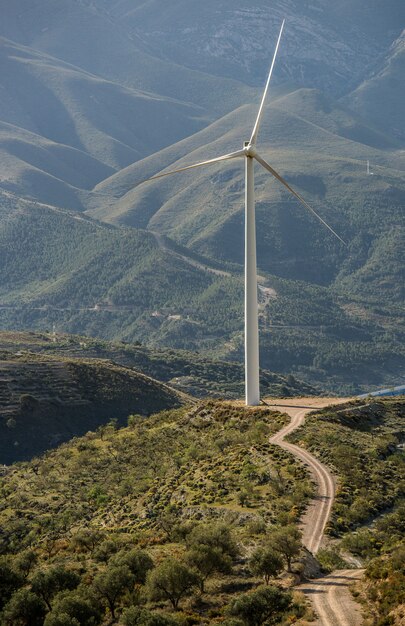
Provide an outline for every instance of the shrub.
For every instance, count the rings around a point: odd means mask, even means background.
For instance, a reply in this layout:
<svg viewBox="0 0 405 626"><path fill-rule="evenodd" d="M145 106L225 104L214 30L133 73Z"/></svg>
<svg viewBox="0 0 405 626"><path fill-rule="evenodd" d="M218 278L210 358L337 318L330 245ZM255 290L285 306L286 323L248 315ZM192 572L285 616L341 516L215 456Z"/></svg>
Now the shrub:
<svg viewBox="0 0 405 626"><path fill-rule="evenodd" d="M123 550L113 556L110 560L110 564L116 566L126 565L129 569L133 577L135 584L143 584L146 582L147 572L154 568L154 563L148 553L139 549L134 549L129 551Z"/></svg>
<svg viewBox="0 0 405 626"><path fill-rule="evenodd" d="M150 611L144 608L134 607L130 607L124 611L120 623L124 626L177 626L177 621L168 616Z"/></svg>
<svg viewBox="0 0 405 626"><path fill-rule="evenodd" d="M32 592L25 588L17 591L10 600L3 610L2 619L3 626L42 626L46 612L46 606L42 599Z"/></svg>
<svg viewBox="0 0 405 626"><path fill-rule="evenodd" d="M266 624L273 624L277 622L282 614L290 607L292 600L291 594L287 593L276 587L269 586L259 588L254 592L243 594L238 597L229 605L228 612L231 616L237 617L247 626L260 626L266 622Z"/></svg>
<svg viewBox="0 0 405 626"><path fill-rule="evenodd" d="M225 554L220 547L201 544L200 545L196 545L186 554L185 558L188 564L197 569L200 575L200 588L201 592L204 592L205 581L213 574L217 572L229 573L231 571L232 561L229 555Z"/></svg>
<svg viewBox="0 0 405 626"><path fill-rule="evenodd" d="M78 589L73 591L65 591L58 594L54 600L52 612L47 615L44 626L73 626L79 625L82 626L95 626L101 622L101 611L95 599L82 589Z"/></svg>
<svg viewBox="0 0 405 626"><path fill-rule="evenodd" d="M110 610L112 619L115 619L115 611L118 601L126 591L130 591L134 583L134 578L128 566L126 565L119 566L113 566L104 571L99 573L95 578L93 582L93 586L95 593L99 596L101 600L105 602Z"/></svg>
<svg viewBox="0 0 405 626"><path fill-rule="evenodd" d="M8 601L16 590L24 584L23 577L15 571L8 563L5 558L0 558L0 610Z"/></svg>
<svg viewBox="0 0 405 626"><path fill-rule="evenodd" d="M302 534L296 526L291 523L283 528L280 528L272 532L269 536L269 543L275 551L280 553L284 558L286 562L288 571L291 571L291 562L293 557L299 554L301 547L301 540Z"/></svg>

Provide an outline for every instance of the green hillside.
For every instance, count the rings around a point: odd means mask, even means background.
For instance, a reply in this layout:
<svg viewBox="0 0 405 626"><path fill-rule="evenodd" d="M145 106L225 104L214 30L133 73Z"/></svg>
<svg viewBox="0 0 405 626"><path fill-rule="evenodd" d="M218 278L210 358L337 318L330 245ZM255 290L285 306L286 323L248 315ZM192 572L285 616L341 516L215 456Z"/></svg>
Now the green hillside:
<svg viewBox="0 0 405 626"><path fill-rule="evenodd" d="M166 384L180 392L199 398L221 398L236 399L244 397L244 366L236 362L228 362L209 358L197 353L178 350L152 349L140 344L114 343L92 338L56 333L13 332L0 331L0 351L15 354L24 354L28 357L34 353L46 356L50 355L62 358L94 360L98 363L100 359L108 360L124 367L133 369ZM262 395L280 396L317 395L318 390L292 376L282 376L262 369L260 378Z"/></svg>
<svg viewBox="0 0 405 626"><path fill-rule="evenodd" d="M127 428L99 430L64 444L44 456L3 469L0 485L3 496L0 505L0 562L2 574L0 624L8 626L25 611L31 618L36 610L38 626L53 624L77 616L78 624L137 624L135 606L143 608L143 620L160 617L162 626L228 623L237 604L261 596L264 571L271 571L266 588L272 590L276 582L286 593L309 562L299 547L296 523L313 489L305 468L288 453L268 443L268 438L288 421L286 416L263 407L247 409L219 401L207 401L143 418L134 415ZM329 529L332 538L329 548L318 555L326 570L344 565L349 551L366 564L366 578L356 593L375 624L398 623L394 618L403 594L403 527L402 518L404 402L401 398L357 401L313 413L291 439L309 448L334 470L338 478L337 496ZM278 624L296 623L303 626L314 618L302 597L296 593L276 615ZM187 582L183 593L158 594L155 583L171 573ZM292 572L287 571L285 539L290 538ZM272 552L265 570L258 564L271 545ZM245 619L230 624L249 624Z"/></svg>
<svg viewBox="0 0 405 626"><path fill-rule="evenodd" d="M1 478L2 499L0 507L0 562L7 585L2 585L0 623L7 625L12 616L17 617L19 599L29 592L42 599L39 625L51 623L65 611L72 618L82 609L80 624L127 624L121 613L134 605L161 616L172 617L170 624L215 624L228 615L235 600L249 590L258 592L263 581L251 558L252 553L274 541L275 547L282 536L297 536L291 545L292 569L299 571L299 536L295 524L312 490L305 469L286 452L268 444L268 437L286 423L287 417L264 408L246 409L212 401L151 416L146 420L138 417L132 419L128 428L87 434L33 461L8 468ZM173 610L168 597L157 595L152 580L168 567L187 581L184 593L180 593L178 610ZM309 613L302 598L296 593L277 615L282 624L308 617ZM277 551L274 575L280 574L287 589L296 578L285 570L287 560ZM57 586L37 585L47 571L53 578L56 567ZM22 576L11 576L26 557L30 563ZM83 622L86 607L94 621ZM112 600L107 595L113 584L116 591ZM209 564L213 555L215 566Z"/></svg>
<svg viewBox="0 0 405 626"><path fill-rule="evenodd" d="M84 216L16 198L12 194L2 193L0 210L0 239L3 263L0 268L0 320L3 329L22 330L26 329L51 330L54 323L59 333L73 333L114 340L139 341L149 347L183 349L201 352L207 356L241 362L243 346L243 275L240 266L214 262L147 231L109 226ZM264 275L259 280L260 288L261 364L264 369L286 375L292 375L330 390L344 390L348 393L396 382L403 372L402 315L399 305L353 299L348 293L338 294L331 289ZM243 377L239 367L237 376L239 384ZM346 364L348 354L352 355L350 367Z"/></svg>
<svg viewBox="0 0 405 626"><path fill-rule="evenodd" d="M383 60L378 63L377 68L352 92L344 99L352 109L366 116L377 126L403 142L405 138L405 131L404 118L401 103L403 98L405 58L405 43L404 32L393 43Z"/></svg>
<svg viewBox="0 0 405 626"><path fill-rule="evenodd" d="M403 1L378 2L317 0L311 3L257 0L250 6L224 0L184 8L183 2L100 0L6 0L0 27L1 87L0 116L0 329L49 331L54 323L59 331L113 340L138 341L152 348L199 351L204 357L243 362L243 163L231 162L140 185L141 181L158 172L237 149L250 134L281 19L286 17L286 26L260 134L260 151L343 237L349 244L343 248L260 167L256 167L259 285L262 368L337 392L352 393L401 382L405 371L403 297L403 209L405 194L403 136ZM214 393L225 385L222 375ZM365 172L370 160L372 176Z"/></svg>

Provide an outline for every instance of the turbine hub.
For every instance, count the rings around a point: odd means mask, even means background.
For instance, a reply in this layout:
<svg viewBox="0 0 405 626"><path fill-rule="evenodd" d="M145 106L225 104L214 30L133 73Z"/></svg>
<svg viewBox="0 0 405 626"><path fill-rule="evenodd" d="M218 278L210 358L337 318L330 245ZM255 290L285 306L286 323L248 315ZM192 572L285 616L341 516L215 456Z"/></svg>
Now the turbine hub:
<svg viewBox="0 0 405 626"><path fill-rule="evenodd" d="M245 156L250 157L255 157L255 156L257 153L254 145L253 145L249 142L245 142L244 145L243 150L245 154Z"/></svg>

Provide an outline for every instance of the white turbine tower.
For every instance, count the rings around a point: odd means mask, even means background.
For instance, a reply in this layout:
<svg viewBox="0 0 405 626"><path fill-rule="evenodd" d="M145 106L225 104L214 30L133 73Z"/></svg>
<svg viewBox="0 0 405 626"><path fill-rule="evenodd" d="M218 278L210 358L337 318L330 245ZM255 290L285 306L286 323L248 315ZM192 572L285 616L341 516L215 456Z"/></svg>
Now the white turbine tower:
<svg viewBox="0 0 405 626"><path fill-rule="evenodd" d="M345 243L341 238L308 204L258 153L256 149L256 144L265 103L285 22L284 20L281 27L267 80L258 113L250 139L243 144L243 149L208 160L159 174L151 177L141 183L200 167L238 158L244 158L245 162L245 394L247 406L254 406L260 404L259 373L259 346L258 323L257 280L256 245L255 202L254 183L254 159L258 162L310 211L327 229L344 244Z"/></svg>

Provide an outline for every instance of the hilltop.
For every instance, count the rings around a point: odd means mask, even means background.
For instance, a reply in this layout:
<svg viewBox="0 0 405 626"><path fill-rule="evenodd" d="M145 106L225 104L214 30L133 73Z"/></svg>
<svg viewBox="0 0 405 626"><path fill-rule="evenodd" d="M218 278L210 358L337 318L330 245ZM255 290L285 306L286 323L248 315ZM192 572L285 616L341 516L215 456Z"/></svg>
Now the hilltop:
<svg viewBox="0 0 405 626"><path fill-rule="evenodd" d="M149 349L140 345L107 342L87 337L33 333L3 332L0 337L0 463L8 463L31 458L71 438L113 423L124 425L131 413L146 416L164 409L170 409L193 401L191 396L204 397L239 398L244 394L244 371L241 365L202 357L196 354L181 351ZM262 393L277 396L289 396L319 393L315 389L291 376L283 377L264 370L261 374Z"/></svg>
<svg viewBox="0 0 405 626"><path fill-rule="evenodd" d="M97 613L96 623L109 620L125 624L120 618L122 610L135 603L162 616L192 617L195 624L214 624L225 616L237 598L256 591L261 581L251 557L268 545L276 546L284 528L291 534L314 489L306 469L289 453L267 441L288 422L287 416L267 407L245 408L230 403L210 400L143 418L134 416L127 428L88 433L30 462L6 468L0 484L4 497L0 510L2 564L5 570L19 573L20 578L4 592L5 603L17 587L17 598L30 590L47 599L49 605L41 611L63 612L75 616L79 605ZM381 620L398 605L398 595L403 592L403 576L398 568L404 532L401 528L401 486L404 401L400 399L354 401L318 411L291 437L323 459L337 475L338 489L328 533L336 538L346 533L340 546L334 543L317 554L324 570L346 567L349 550L367 565L365 593L369 593L367 607ZM170 559L204 568L201 551L206 555L213 540L221 552L221 566L207 570L203 587L180 598L180 612L172 612L168 598L150 596L150 568ZM297 546L292 551L292 574L278 569L283 589L297 581L309 558ZM295 593L291 607L279 619L282 624L312 619L301 596ZM66 591L56 597L59 587L37 586L45 570L52 573ZM116 581L117 596L110 604L101 581ZM388 569L397 593L395 599L384 586L384 573ZM134 579L115 570L127 566L136 577L137 592L134 596ZM373 604L377 587L383 602ZM71 586L65 582L71 580L66 572L76 575ZM319 572L314 561L309 560L313 572Z"/></svg>
<svg viewBox="0 0 405 626"><path fill-rule="evenodd" d="M199 354L180 350L164 350L152 349L140 344L104 341L89 337L55 333L13 332L0 331L0 350L15 353L24 353L28 359L34 353L72 359L103 360L140 372L188 395L200 398L212 397L234 399L242 397L244 393L244 367L239 363L210 359ZM302 381L291 376L283 376L261 369L261 384L262 394L277 396L318 395L319 391Z"/></svg>
<svg viewBox="0 0 405 626"><path fill-rule="evenodd" d="M249 553L266 542L266 532L288 523L291 532L312 489L305 469L288 454L268 443L268 437L286 423L287 417L267 408L245 409L215 400L142 418L133 418L128 428L88 434L34 460L8 469L2 479L2 490L6 496L0 509L2 563L17 564L20 554L35 554L24 585L29 590L37 572L58 567L75 573L81 581L81 601L99 608L96 622L117 623L123 608L146 598L143 586L147 570L138 570L137 594L131 593L125 578L117 582L119 591L106 611L107 596L93 596L99 576L118 565L124 554L130 554L141 563L158 564L170 557L177 562L191 557L190 547L202 541L215 541L215 550L224 550L205 573L204 593L180 598L180 610L193 617L194 623L207 624L223 615L223 609L244 591L255 588L261 580L248 565ZM297 597L289 612L303 618L308 612L301 598ZM172 614L166 601L149 602L148 607L168 616ZM49 596L49 606L57 613L57 603ZM291 582L291 574L284 573L285 583ZM281 571L283 563L276 566Z"/></svg>

